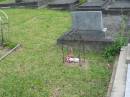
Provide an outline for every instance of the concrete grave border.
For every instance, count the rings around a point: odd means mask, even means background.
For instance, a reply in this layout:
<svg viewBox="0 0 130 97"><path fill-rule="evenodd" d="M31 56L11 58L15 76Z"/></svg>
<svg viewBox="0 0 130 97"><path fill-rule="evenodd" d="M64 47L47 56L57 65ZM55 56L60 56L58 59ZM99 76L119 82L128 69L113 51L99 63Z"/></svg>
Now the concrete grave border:
<svg viewBox="0 0 130 97"><path fill-rule="evenodd" d="M6 53L1 57L0 56L0 61L2 61L4 59L16 50L22 45L18 44L17 45Z"/></svg>

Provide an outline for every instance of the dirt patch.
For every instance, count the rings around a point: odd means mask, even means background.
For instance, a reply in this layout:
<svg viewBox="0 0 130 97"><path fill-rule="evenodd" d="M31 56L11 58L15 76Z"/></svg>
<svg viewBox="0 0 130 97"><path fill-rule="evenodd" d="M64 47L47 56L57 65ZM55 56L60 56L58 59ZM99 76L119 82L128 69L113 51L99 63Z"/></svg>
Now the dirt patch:
<svg viewBox="0 0 130 97"><path fill-rule="evenodd" d="M4 47L0 46L0 57L1 57L9 51L11 49Z"/></svg>
<svg viewBox="0 0 130 97"><path fill-rule="evenodd" d="M61 97L61 92L60 94L61 90L60 88L55 88L57 89L54 89L51 97Z"/></svg>

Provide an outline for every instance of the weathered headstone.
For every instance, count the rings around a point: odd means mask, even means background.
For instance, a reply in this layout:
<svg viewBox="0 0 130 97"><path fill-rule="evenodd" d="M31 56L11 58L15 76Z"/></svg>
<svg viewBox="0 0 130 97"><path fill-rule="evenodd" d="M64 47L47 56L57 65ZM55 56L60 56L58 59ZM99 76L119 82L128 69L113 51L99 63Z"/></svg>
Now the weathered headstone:
<svg viewBox="0 0 130 97"><path fill-rule="evenodd" d="M83 39L96 39L103 38L105 37L105 33L103 31L104 28L103 27L102 12L100 11L74 11L76 12L72 12L72 21L73 25L72 23L72 28L74 31L74 33L77 33L76 29L77 31L78 29L78 32L81 36Z"/></svg>
<svg viewBox="0 0 130 97"><path fill-rule="evenodd" d="M84 44L86 45L86 49L88 50L92 50L93 49L97 51L102 49L107 45L112 43L112 39L110 38L108 39L105 35L106 30L103 26L102 12L100 11L75 11L73 12L72 13L72 30L69 32L65 34L58 39L58 43L63 44L77 46L78 48L79 44ZM77 42L77 45L76 44Z"/></svg>
<svg viewBox="0 0 130 97"><path fill-rule="evenodd" d="M72 12L73 25L73 29L84 30L98 30L102 31L103 27L102 14L102 12L100 11L74 11L76 12Z"/></svg>

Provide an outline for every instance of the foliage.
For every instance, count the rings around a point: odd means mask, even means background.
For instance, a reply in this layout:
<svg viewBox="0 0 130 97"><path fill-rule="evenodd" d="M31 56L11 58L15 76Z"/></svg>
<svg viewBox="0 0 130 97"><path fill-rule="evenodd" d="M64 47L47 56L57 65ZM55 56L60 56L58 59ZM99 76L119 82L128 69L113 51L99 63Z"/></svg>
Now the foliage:
<svg viewBox="0 0 130 97"><path fill-rule="evenodd" d="M124 37L124 33L126 30L127 25L126 27L127 22L126 24L128 18L126 17L128 16L122 15L122 19L121 23L120 32L116 39L115 40L113 44L105 48L104 54L103 54L106 59L110 62L113 61L115 56L120 53L120 48L121 50L122 46L126 45L127 43L128 42L126 37Z"/></svg>
<svg viewBox="0 0 130 97"><path fill-rule="evenodd" d="M104 54L103 54L104 56L109 62L113 61L113 60L116 55L120 53L120 49L123 48L121 47L127 44L127 38L123 37L119 37L112 43L113 44L105 48Z"/></svg>
<svg viewBox="0 0 130 97"><path fill-rule="evenodd" d="M6 1L4 0L0 0L0 2L2 1Z"/></svg>
<svg viewBox="0 0 130 97"><path fill-rule="evenodd" d="M8 3L15 2L15 0L0 0L0 3Z"/></svg>
<svg viewBox="0 0 130 97"><path fill-rule="evenodd" d="M4 43L4 47L7 47L11 49L15 47L17 44L9 41L7 41Z"/></svg>
<svg viewBox="0 0 130 97"><path fill-rule="evenodd" d="M88 0L80 0L80 2L81 4L87 1Z"/></svg>

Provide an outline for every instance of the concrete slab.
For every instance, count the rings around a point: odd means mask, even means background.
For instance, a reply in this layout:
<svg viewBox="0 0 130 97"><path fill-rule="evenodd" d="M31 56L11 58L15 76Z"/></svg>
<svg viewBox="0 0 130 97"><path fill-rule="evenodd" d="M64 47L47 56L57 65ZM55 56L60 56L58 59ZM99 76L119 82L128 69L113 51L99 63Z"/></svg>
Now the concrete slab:
<svg viewBox="0 0 130 97"><path fill-rule="evenodd" d="M80 7L96 7L94 6L98 7L102 7L102 5L106 2L102 1L99 1L101 2L87 2L79 6Z"/></svg>
<svg viewBox="0 0 130 97"><path fill-rule="evenodd" d="M126 64L130 64L130 43L128 44L127 53Z"/></svg>
<svg viewBox="0 0 130 97"><path fill-rule="evenodd" d="M130 64L128 64L128 66L127 77L126 84L125 97L130 97Z"/></svg>
<svg viewBox="0 0 130 97"><path fill-rule="evenodd" d="M125 91L126 82L127 68L126 61L127 47L125 47L121 50L120 55L118 65L116 72L115 79L114 81L112 90L111 95L110 97L124 97Z"/></svg>
<svg viewBox="0 0 130 97"><path fill-rule="evenodd" d="M79 4L79 0L54 0L50 2L48 2L48 6L49 8L58 9L64 9L67 10L65 9L70 10L74 10L77 5Z"/></svg>
<svg viewBox="0 0 130 97"><path fill-rule="evenodd" d="M48 4L58 4L56 5L61 4L71 4L76 2L78 0L54 0Z"/></svg>
<svg viewBox="0 0 130 97"><path fill-rule="evenodd" d="M130 8L130 1L117 1L112 3L107 7L110 8Z"/></svg>

